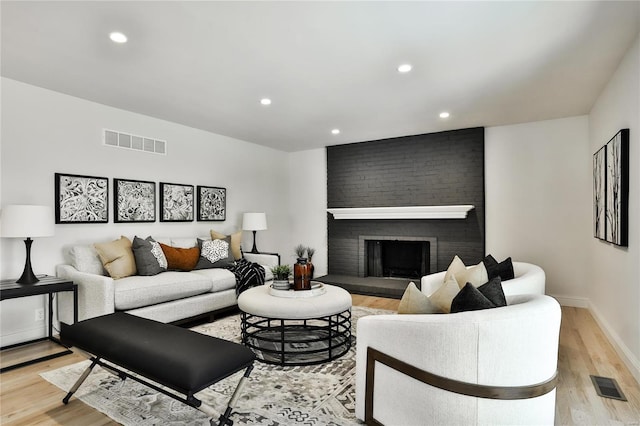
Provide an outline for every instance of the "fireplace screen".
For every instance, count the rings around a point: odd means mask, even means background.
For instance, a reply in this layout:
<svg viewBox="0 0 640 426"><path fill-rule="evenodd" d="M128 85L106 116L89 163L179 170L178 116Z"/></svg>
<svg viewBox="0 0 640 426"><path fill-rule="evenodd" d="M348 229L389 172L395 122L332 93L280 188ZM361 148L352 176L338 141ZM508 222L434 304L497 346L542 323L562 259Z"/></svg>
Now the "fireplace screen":
<svg viewBox="0 0 640 426"><path fill-rule="evenodd" d="M423 276L429 274L430 256L430 243L426 241L371 240L366 240L366 276L379 277L400 278L419 279Z"/></svg>

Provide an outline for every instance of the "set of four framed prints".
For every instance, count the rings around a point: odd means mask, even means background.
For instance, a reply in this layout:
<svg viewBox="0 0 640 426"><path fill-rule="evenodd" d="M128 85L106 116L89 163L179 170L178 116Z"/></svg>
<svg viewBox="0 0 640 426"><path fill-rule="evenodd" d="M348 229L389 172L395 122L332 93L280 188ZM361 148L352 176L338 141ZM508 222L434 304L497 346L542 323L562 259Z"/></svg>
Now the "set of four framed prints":
<svg viewBox="0 0 640 426"><path fill-rule="evenodd" d="M69 174L55 173L55 224L74 223L107 223L109 219L109 178ZM197 221L226 221L226 189L219 187L190 185L159 182L160 204L160 222L192 222L197 211ZM156 222L156 182L114 178L114 223L139 222Z"/></svg>

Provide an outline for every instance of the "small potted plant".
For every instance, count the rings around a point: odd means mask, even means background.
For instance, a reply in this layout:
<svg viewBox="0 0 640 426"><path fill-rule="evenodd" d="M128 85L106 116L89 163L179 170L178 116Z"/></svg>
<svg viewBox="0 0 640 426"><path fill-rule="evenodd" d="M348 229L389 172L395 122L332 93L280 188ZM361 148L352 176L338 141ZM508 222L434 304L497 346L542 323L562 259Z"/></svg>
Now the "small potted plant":
<svg viewBox="0 0 640 426"><path fill-rule="evenodd" d="M313 255L315 254L315 249L311 247L307 247L306 249L307 255L307 262L309 266L310 270L310 278L313 279L314 277L314 266L312 262Z"/></svg>
<svg viewBox="0 0 640 426"><path fill-rule="evenodd" d="M289 282L289 278L291 274L291 267L288 265L278 265L271 268L272 273L274 278L273 287L276 289L284 289L288 290L290 286Z"/></svg>

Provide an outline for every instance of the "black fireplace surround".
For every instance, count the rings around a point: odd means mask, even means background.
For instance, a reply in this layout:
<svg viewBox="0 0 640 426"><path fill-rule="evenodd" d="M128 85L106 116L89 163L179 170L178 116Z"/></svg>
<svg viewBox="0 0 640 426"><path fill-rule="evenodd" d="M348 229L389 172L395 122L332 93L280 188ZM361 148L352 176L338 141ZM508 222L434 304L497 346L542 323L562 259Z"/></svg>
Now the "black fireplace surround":
<svg viewBox="0 0 640 426"><path fill-rule="evenodd" d="M328 273L358 277L378 276L392 278L401 277L419 280L418 275L444 270L456 254L467 264L480 262L484 255L485 238L484 175L484 127L459 130L327 147L328 208L429 206L448 205L474 205L465 219L336 219L328 212ZM381 263L385 260L398 263L391 271L385 271ZM420 254L409 255L408 246L413 246ZM380 258L385 253L391 253L391 259Z"/></svg>

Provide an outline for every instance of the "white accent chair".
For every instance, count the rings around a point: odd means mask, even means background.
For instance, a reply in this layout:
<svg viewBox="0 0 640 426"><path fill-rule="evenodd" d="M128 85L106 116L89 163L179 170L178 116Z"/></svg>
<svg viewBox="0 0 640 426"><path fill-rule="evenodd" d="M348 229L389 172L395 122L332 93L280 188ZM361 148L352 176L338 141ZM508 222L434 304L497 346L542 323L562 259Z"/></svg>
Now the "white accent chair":
<svg viewBox="0 0 640 426"><path fill-rule="evenodd" d="M480 425L517 424L550 425L554 423L556 394L555 387L561 314L560 306L556 300L546 295L526 294L507 297L508 306L491 309L447 314L393 315L374 315L361 318L357 323L356 416L370 424L399 425ZM375 375L368 387L372 392L366 405L368 347L401 362L425 376L437 375L433 386L402 373L395 360L388 366L384 360L369 362ZM462 382L462 389L484 385L494 397L507 398L517 392L520 399L496 399L473 396L436 387L450 380Z"/></svg>
<svg viewBox="0 0 640 426"><path fill-rule="evenodd" d="M513 265L515 278L506 281L502 281L502 285L505 296L521 294L545 294L545 286L546 278L544 270L540 267L533 264L522 262L513 262ZM446 271L427 275L422 277L421 282L421 291L429 296L442 285Z"/></svg>

